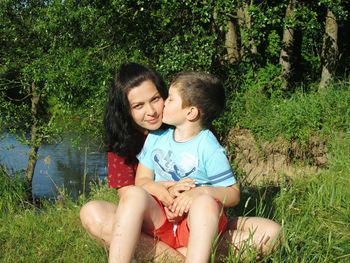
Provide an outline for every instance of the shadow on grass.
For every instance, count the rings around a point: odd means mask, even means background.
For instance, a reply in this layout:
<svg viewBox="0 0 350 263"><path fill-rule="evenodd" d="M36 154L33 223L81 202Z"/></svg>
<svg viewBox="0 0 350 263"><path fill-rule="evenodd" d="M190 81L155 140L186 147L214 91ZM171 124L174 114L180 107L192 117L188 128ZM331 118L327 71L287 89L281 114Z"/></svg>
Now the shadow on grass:
<svg viewBox="0 0 350 263"><path fill-rule="evenodd" d="M275 212L275 206L274 201L275 197L280 193L281 187L273 185L258 187L249 186L245 186L241 187L241 199L239 205L233 208L228 208L227 212L230 217L239 216L258 216L273 219Z"/></svg>

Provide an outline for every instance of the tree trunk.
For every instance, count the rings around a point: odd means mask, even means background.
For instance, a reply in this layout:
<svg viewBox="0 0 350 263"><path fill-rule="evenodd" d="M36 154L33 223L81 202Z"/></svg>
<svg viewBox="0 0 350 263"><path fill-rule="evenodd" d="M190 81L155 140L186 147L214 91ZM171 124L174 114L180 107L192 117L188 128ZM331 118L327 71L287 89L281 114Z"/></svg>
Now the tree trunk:
<svg viewBox="0 0 350 263"><path fill-rule="evenodd" d="M294 40L295 42L294 36L295 30L296 29L285 26L283 33L282 47L281 50L280 55L279 62L282 67L282 76L283 84L282 88L286 90L290 87L290 80L292 72L292 61L294 45ZM290 0L288 4L285 16L285 21L286 21L294 14L294 10L296 2L296 0Z"/></svg>
<svg viewBox="0 0 350 263"><path fill-rule="evenodd" d="M338 37L338 24L335 15L329 8L327 11L325 26L325 30L323 42L322 55L322 67L321 80L319 85L319 89L324 89L327 85L332 79L334 75L335 69L337 63L338 51L338 47L337 43Z"/></svg>
<svg viewBox="0 0 350 263"><path fill-rule="evenodd" d="M237 27L237 23L234 21L229 20L227 23L227 31L225 37L225 45L227 52L226 60L232 63L236 62L240 60L239 46L238 41Z"/></svg>
<svg viewBox="0 0 350 263"><path fill-rule="evenodd" d="M245 28L247 33L248 33L248 40L249 38L248 44L247 42L249 51L244 49L244 43L242 46L241 53L241 57L242 57L248 52L250 52L250 54L255 55L258 53L254 38L250 36L249 36L252 26L252 20L250 15L248 11L249 7L253 4L251 0L251 3L249 4L245 2L241 3L241 5L237 10L238 23L239 23L241 30Z"/></svg>
<svg viewBox="0 0 350 263"><path fill-rule="evenodd" d="M38 143L37 133L36 118L38 109L38 105L40 96L37 93L35 83L32 83L30 90L31 96L31 111L33 118L33 123L31 127L31 136L30 147L29 158L27 167L26 172L25 174L30 187L31 187L35 167L37 160L37 153L39 148Z"/></svg>

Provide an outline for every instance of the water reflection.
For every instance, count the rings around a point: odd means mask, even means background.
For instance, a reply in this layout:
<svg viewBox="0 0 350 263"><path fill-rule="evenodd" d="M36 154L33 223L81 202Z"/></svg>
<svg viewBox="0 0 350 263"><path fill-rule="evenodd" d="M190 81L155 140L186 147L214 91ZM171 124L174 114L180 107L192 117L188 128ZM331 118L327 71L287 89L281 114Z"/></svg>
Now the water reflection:
<svg viewBox="0 0 350 263"><path fill-rule="evenodd" d="M72 146L69 138L65 138L60 144L46 144L41 146L38 153L38 159L33 178L33 193L35 197L40 197L51 198L57 195L59 189L65 189L71 197L76 198L85 191L88 192L90 182L95 182L99 180L105 180L107 173L107 158L106 153L101 152L98 147L87 142L83 147L77 148ZM6 166L10 172L15 172L25 170L28 160L29 147L18 142L14 136L6 134L0 139L0 163Z"/></svg>

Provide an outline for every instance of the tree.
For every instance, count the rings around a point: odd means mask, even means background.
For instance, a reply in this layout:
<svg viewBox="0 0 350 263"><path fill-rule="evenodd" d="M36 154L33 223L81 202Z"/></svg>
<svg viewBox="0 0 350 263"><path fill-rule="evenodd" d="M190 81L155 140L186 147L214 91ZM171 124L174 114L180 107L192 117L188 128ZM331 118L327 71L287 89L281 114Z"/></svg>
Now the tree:
<svg viewBox="0 0 350 263"><path fill-rule="evenodd" d="M336 17L334 13L328 8L325 21L325 30L323 39L322 54L322 69L321 78L319 86L320 90L321 89L325 88L332 79L334 75L337 62L338 58L338 25Z"/></svg>
<svg viewBox="0 0 350 263"><path fill-rule="evenodd" d="M167 79L180 70L205 70L221 76L232 92L248 83L245 88L253 88L270 95L280 87L279 63L283 69L284 88L290 86L292 69L301 69L300 81L306 84L319 81L321 64L321 49L324 71L322 82L328 83L327 76L335 76L335 62L339 54L343 54L344 74L348 74L349 62L347 38L339 41L339 52L336 43L335 30L328 30L322 49L322 16L328 7L329 17L335 16L338 20L327 20L326 24L331 28L331 22L338 22L339 32L342 32L342 19L347 18L348 2L337 0L299 1L296 9L297 0L267 1L242 0L238 1L220 0L195 1L175 0L115 0L111 1L89 0L32 0L1 0L0 5L0 125L17 134L21 132L21 137L32 147L31 162L27 170L27 177L30 182L35 163L37 150L42 143L58 136L72 119L79 120L80 126L93 131L96 136L100 136L103 107L110 78L110 72L121 63L128 61L140 62L155 67ZM299 48L297 53L299 60L295 59L295 47ZM296 38L297 32L302 32L301 38ZM222 63L227 58L229 63ZM240 63L234 63L238 58Z"/></svg>
<svg viewBox="0 0 350 263"><path fill-rule="evenodd" d="M226 59L231 63L233 63L239 61L240 59L239 39L238 34L238 24L236 20L237 19L231 19L227 21L227 31L225 35L225 46L227 51L227 55Z"/></svg>
<svg viewBox="0 0 350 263"><path fill-rule="evenodd" d="M95 14L96 9L90 8L68 1L19 1L2 1L0 5L1 34L1 69L0 73L1 113L2 124L12 133L17 135L30 146L29 160L26 171L26 180L31 184L37 158L38 149L43 142L47 142L59 137L71 117L77 116L78 111L84 120L84 114L91 116L103 111L102 102L105 98L106 87L109 77L109 67L104 64L107 60L100 61L105 56L113 60L116 56L107 56L105 50L105 42L89 32L95 32L90 25L94 25L103 27L101 18L98 25L95 20L100 17ZM105 35L104 31L100 29L100 34Z"/></svg>
<svg viewBox="0 0 350 263"><path fill-rule="evenodd" d="M2 92L6 99L2 105L2 118L8 123L10 130L17 131L17 124L21 123L25 131L29 128L31 137L30 142L30 151L28 164L26 172L26 177L30 184L31 184L38 148L39 141L38 136L38 127L39 123L38 114L44 114L38 111L41 104L40 98L42 95L39 89L42 84L40 78L40 73L42 58L46 57L42 49L43 45L39 45L40 41L45 42L34 26L37 22L40 15L43 15L41 7L44 4L37 1L30 3L26 3L22 1L5 1L1 3L1 21L3 25L1 35L6 36L2 39L3 44L2 53L2 71L1 82L3 87ZM29 13L29 5L33 13Z"/></svg>
<svg viewBox="0 0 350 263"><path fill-rule="evenodd" d="M295 30L291 21L293 19L295 6L296 4L296 0L289 0L285 15L285 27L284 25L282 44L280 55L279 62L282 68L282 73L283 85L282 89L287 90L290 85L290 79L292 71L292 61L294 42L295 41L294 36Z"/></svg>
<svg viewBox="0 0 350 263"><path fill-rule="evenodd" d="M240 25L241 30L242 28L241 34L243 38L246 38L247 42L246 40L245 47L249 50L243 49L241 50L242 54L240 55L244 56L247 52L255 56L258 52L256 43L254 38L251 33L253 28L253 24L252 17L249 11L253 6L253 1L251 0L250 3L244 2L246 1L241 1L237 11L238 20Z"/></svg>

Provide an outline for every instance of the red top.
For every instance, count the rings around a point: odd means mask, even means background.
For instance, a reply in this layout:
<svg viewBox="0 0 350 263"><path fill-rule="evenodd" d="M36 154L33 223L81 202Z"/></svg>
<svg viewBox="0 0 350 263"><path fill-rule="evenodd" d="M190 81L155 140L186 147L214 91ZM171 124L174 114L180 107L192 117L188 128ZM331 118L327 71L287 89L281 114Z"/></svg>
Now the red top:
<svg viewBox="0 0 350 263"><path fill-rule="evenodd" d="M108 152L108 184L109 188L119 188L130 185L134 185L137 166L137 163L131 165L125 164L125 157L118 156L116 153L112 152Z"/></svg>

